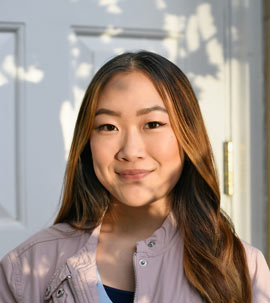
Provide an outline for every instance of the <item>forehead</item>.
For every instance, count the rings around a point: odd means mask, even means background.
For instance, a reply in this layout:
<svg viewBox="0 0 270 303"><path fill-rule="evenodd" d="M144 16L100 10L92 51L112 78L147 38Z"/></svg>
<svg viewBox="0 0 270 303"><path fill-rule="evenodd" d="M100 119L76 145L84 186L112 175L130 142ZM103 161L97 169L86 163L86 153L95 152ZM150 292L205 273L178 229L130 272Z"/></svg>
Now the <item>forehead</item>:
<svg viewBox="0 0 270 303"><path fill-rule="evenodd" d="M144 73L140 71L132 71L130 72L119 72L113 76L112 77L107 83L105 86L105 89L111 88L112 89L125 90L129 88L134 82L141 82L145 83L149 85L153 85L151 80L149 76L148 76Z"/></svg>
<svg viewBox="0 0 270 303"><path fill-rule="evenodd" d="M155 105L164 106L163 101L157 90L155 86L149 77L143 73L138 71L132 72L125 72L119 73L115 75L110 79L101 92L98 101L97 107L110 106L116 105L121 106L125 104L129 104L129 106L135 107L145 105L149 105L153 106Z"/></svg>

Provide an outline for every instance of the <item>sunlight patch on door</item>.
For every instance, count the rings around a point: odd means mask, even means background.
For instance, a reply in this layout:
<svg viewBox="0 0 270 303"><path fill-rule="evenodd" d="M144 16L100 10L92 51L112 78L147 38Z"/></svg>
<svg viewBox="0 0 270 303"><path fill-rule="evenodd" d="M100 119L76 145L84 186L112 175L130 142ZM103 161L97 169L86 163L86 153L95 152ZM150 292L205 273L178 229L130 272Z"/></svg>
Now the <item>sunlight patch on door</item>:
<svg viewBox="0 0 270 303"><path fill-rule="evenodd" d="M178 34L184 30L186 22L186 17L172 14L165 13L164 16L164 22L163 29L169 34L166 36L171 37L175 37L176 33Z"/></svg>
<svg viewBox="0 0 270 303"><path fill-rule="evenodd" d="M116 28L111 25L109 25L106 29L104 33L100 35L100 37L105 43L109 43L112 37L115 36L119 35L123 30L122 28Z"/></svg>
<svg viewBox="0 0 270 303"><path fill-rule="evenodd" d="M166 2L163 0L157 0L155 1L157 9L162 10L166 8L167 6Z"/></svg>
<svg viewBox="0 0 270 303"><path fill-rule="evenodd" d="M76 71L76 77L81 78L89 78L91 74L93 66L91 66L93 65L85 62L84 62L82 63L78 66L78 67Z"/></svg>
<svg viewBox="0 0 270 303"><path fill-rule="evenodd" d="M205 3L198 6L197 10L198 26L199 28L203 39L206 40L210 38L217 33L217 29L215 25L214 24L214 19L211 10L211 6L209 3Z"/></svg>
<svg viewBox="0 0 270 303"><path fill-rule="evenodd" d="M4 59L2 64L2 68L9 76L15 78L17 75L20 80L29 81L27 82L37 83L41 82L44 76L44 72L40 69L36 68L34 65L30 65L26 70L22 67L17 67L15 63L14 56L12 55L7 55Z"/></svg>
<svg viewBox="0 0 270 303"><path fill-rule="evenodd" d="M4 74L0 72L0 86L2 86L8 83L8 81L7 76L6 78Z"/></svg>
<svg viewBox="0 0 270 303"><path fill-rule="evenodd" d="M65 153L65 159L67 160L72 140L74 129L75 124L79 110L84 94L84 90L80 89L80 88L76 86L73 88L74 106L70 101L66 100L62 102L60 113L60 120L62 128L63 134Z"/></svg>
<svg viewBox="0 0 270 303"><path fill-rule="evenodd" d="M99 0L99 3L97 3L101 6L103 6L105 7L107 12L113 14L120 14L122 13L122 9L120 8L118 4L121 1L117 0Z"/></svg>

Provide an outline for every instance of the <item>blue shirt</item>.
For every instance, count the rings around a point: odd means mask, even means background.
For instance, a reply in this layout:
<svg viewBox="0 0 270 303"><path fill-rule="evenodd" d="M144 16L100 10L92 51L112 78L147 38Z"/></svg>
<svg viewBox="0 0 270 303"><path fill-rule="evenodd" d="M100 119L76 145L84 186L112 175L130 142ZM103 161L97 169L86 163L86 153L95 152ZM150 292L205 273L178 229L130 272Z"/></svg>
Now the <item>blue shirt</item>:
<svg viewBox="0 0 270 303"><path fill-rule="evenodd" d="M97 273L98 281L97 286L99 301L99 303L133 303L134 299L134 292L126 291L117 289L107 286L103 285L98 271L97 269Z"/></svg>

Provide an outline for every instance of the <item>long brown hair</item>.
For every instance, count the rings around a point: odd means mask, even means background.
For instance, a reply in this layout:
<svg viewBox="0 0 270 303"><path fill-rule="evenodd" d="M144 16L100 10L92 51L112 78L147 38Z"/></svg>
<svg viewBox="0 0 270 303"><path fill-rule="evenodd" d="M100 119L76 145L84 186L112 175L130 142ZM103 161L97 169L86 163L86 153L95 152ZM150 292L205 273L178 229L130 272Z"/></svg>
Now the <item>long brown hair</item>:
<svg viewBox="0 0 270 303"><path fill-rule="evenodd" d="M197 100L189 81L181 70L175 65L161 56L150 52L142 51L135 53L125 53L110 60L96 73L85 94L79 113L75 128L74 135L66 169L63 190L62 204L57 217L54 223L67 222L77 229L91 230L99 224L110 203L109 194L99 181L94 172L89 142L98 100L100 93L110 79L118 73L137 71L143 72L152 81L163 100L168 112L175 135L185 154L184 167L180 178L173 191L172 211L184 240L184 268L186 276L191 285L196 289L205 302L222 303L251 302L251 287L245 251L241 242L235 233L232 224L220 209L220 198L219 187L211 148Z"/></svg>

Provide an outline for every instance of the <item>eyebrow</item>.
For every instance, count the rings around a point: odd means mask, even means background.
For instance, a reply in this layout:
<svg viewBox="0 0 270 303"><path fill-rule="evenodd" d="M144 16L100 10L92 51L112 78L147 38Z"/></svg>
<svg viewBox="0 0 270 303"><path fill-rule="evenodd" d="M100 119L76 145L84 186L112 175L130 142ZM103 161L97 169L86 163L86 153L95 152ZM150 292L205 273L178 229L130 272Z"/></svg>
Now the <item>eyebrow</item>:
<svg viewBox="0 0 270 303"><path fill-rule="evenodd" d="M161 111L167 113L167 111L164 107L158 106L152 106L154 107L145 108L141 109L136 112L136 116L138 116L142 115L147 114L153 111ZM101 115L104 114L114 116L121 117L121 113L117 111L115 111L108 109L104 108L100 108L95 114L95 116Z"/></svg>

